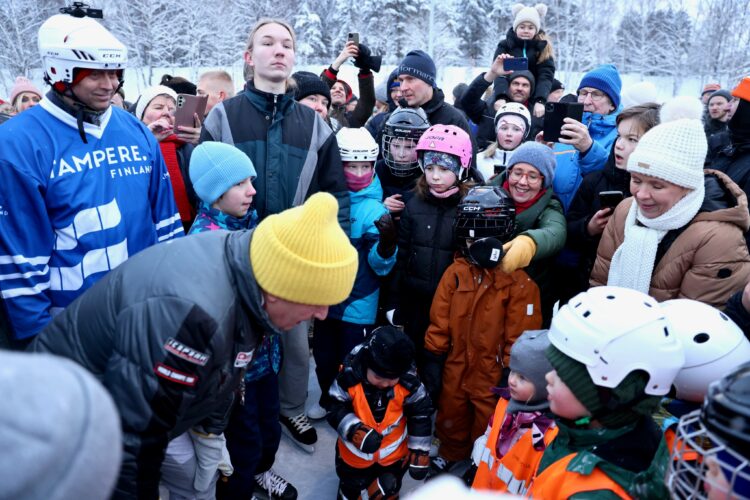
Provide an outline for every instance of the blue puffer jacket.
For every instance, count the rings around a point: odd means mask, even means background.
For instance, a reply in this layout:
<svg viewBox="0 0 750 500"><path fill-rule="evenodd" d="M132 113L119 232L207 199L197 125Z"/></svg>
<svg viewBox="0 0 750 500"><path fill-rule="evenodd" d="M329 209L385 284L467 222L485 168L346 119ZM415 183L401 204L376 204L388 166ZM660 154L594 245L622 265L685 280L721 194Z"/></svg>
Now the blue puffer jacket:
<svg viewBox="0 0 750 500"><path fill-rule="evenodd" d="M617 136L616 118L622 108L621 107L609 115L603 115L585 112L583 116L583 122L588 128L593 144L586 154L582 155L570 145L556 143L553 149L557 159L557 164L553 184L553 190L561 202L566 213L582 181L583 176L594 171L601 170L605 164L612 146Z"/></svg>
<svg viewBox="0 0 750 500"><path fill-rule="evenodd" d="M379 232L374 222L389 212L381 201L383 197L383 191L378 177L374 176L372 183L362 190L355 192L350 191L351 234L350 239L353 246L357 249L359 256L359 264L354 287L351 294L344 302L330 308L328 317L356 324L370 325L375 323L378 303L380 282L379 277L387 275L395 265L397 252L385 259L377 253L377 247L379 240Z"/></svg>

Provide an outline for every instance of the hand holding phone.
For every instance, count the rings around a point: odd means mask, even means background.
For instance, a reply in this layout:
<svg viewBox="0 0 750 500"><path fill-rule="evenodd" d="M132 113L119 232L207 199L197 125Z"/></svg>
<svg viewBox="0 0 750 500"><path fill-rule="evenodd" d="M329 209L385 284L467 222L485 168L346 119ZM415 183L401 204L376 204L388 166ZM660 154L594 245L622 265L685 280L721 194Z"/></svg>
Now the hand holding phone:
<svg viewBox="0 0 750 500"><path fill-rule="evenodd" d="M559 102L548 102L545 106L545 110L543 130L543 137L545 142L560 142L561 135L560 134L562 128L565 123L565 118L571 118L579 122L583 120L583 104L579 103Z"/></svg>
<svg viewBox="0 0 750 500"><path fill-rule="evenodd" d="M359 44L359 33L355 32L349 32L348 34L347 41L350 42L354 42L356 46L357 45Z"/></svg>
<svg viewBox="0 0 750 500"><path fill-rule="evenodd" d="M181 126L190 127L195 127L199 126L204 115L208 99L208 95L197 96L188 94L178 94L177 98L175 116L175 129ZM196 115L200 118L197 124L195 118Z"/></svg>
<svg viewBox="0 0 750 500"><path fill-rule="evenodd" d="M503 59L503 66L504 70L509 71L519 71L528 70L528 58L524 57L515 57L511 58Z"/></svg>
<svg viewBox="0 0 750 500"><path fill-rule="evenodd" d="M624 195L622 191L603 191L598 193L600 205L603 208L609 208L613 209L624 199Z"/></svg>

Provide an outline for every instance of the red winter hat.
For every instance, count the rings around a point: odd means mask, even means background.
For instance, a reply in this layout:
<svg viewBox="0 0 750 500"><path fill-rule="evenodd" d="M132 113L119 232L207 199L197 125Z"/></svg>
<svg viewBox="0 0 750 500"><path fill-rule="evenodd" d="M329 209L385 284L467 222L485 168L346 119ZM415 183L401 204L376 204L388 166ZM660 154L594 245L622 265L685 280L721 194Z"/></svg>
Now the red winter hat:
<svg viewBox="0 0 750 500"><path fill-rule="evenodd" d="M335 83L340 83L344 86L346 93L346 102L348 103L351 99L353 95L353 91L350 85L346 82L342 80L338 79L337 79Z"/></svg>
<svg viewBox="0 0 750 500"><path fill-rule="evenodd" d="M732 96L737 97L746 101L750 102L750 77L746 76L740 82L737 86L732 92Z"/></svg>

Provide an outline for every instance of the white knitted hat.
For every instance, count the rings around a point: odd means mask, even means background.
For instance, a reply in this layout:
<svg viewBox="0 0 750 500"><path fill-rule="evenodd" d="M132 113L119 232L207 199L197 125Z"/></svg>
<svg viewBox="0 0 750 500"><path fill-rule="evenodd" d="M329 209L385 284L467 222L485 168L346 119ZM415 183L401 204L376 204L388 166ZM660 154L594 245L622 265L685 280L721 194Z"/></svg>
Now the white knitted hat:
<svg viewBox="0 0 750 500"><path fill-rule="evenodd" d="M527 7L519 3L512 6L512 13L514 17L513 24L513 28L515 31L519 24L525 22L529 22L535 26L538 32L541 28L541 22L548 10L547 4L538 3L533 7Z"/></svg>
<svg viewBox="0 0 750 500"><path fill-rule="evenodd" d="M172 89L163 85L154 85L156 86L149 87L145 89L137 101L135 111L135 117L142 122L144 113L149 103L156 97L160 95L166 95L172 98L176 103L177 99L177 93Z"/></svg>
<svg viewBox="0 0 750 500"><path fill-rule="evenodd" d="M664 104L660 112L661 124L649 130L641 139L629 158L627 166L628 171L659 178L677 185L691 189L697 189L704 184L703 166L707 152L707 141L701 120L702 106L699 100L692 97L682 96L673 99Z"/></svg>

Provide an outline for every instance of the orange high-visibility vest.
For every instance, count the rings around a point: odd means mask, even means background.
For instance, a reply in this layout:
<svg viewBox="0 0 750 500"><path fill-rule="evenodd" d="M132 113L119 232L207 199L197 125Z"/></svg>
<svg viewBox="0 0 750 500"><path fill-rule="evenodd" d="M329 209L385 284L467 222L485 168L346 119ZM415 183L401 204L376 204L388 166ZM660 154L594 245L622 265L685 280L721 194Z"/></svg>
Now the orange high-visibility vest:
<svg viewBox="0 0 750 500"><path fill-rule="evenodd" d="M687 446L683 441L677 438L676 433L673 426L664 431L664 436L667 447L673 460L677 460L678 456L674 451L679 451L685 461L691 461L700 462L702 459L701 455Z"/></svg>
<svg viewBox="0 0 750 500"><path fill-rule="evenodd" d="M408 394L408 390L399 384L393 387L394 397L389 401L383 421L377 424L372 414L361 383L349 388L348 392L352 398L353 409L356 416L366 425L374 429L383 436L380 448L375 453L369 454L362 452L352 443L339 437L337 441L338 450L343 460L349 465L356 468L366 468L376 463L386 466L404 458L408 452L406 421L403 409L403 404Z"/></svg>
<svg viewBox="0 0 750 500"><path fill-rule="evenodd" d="M472 487L477 490L489 490L512 493L522 495L526 492L540 462L543 452L534 449L530 430L525 433L508 451L503 457L497 458L496 445L505 416L508 400L500 398L496 407L491 430L481 457ZM559 430L557 426L552 426L545 433L544 440L545 446L549 445L557 434Z"/></svg>
<svg viewBox="0 0 750 500"><path fill-rule="evenodd" d="M528 497L549 500L566 500L574 495L590 491L605 490L611 491L623 499L629 500L633 499L624 489L599 468L594 468L589 476L567 470L568 465L577 454L572 453L553 463L532 480Z"/></svg>

